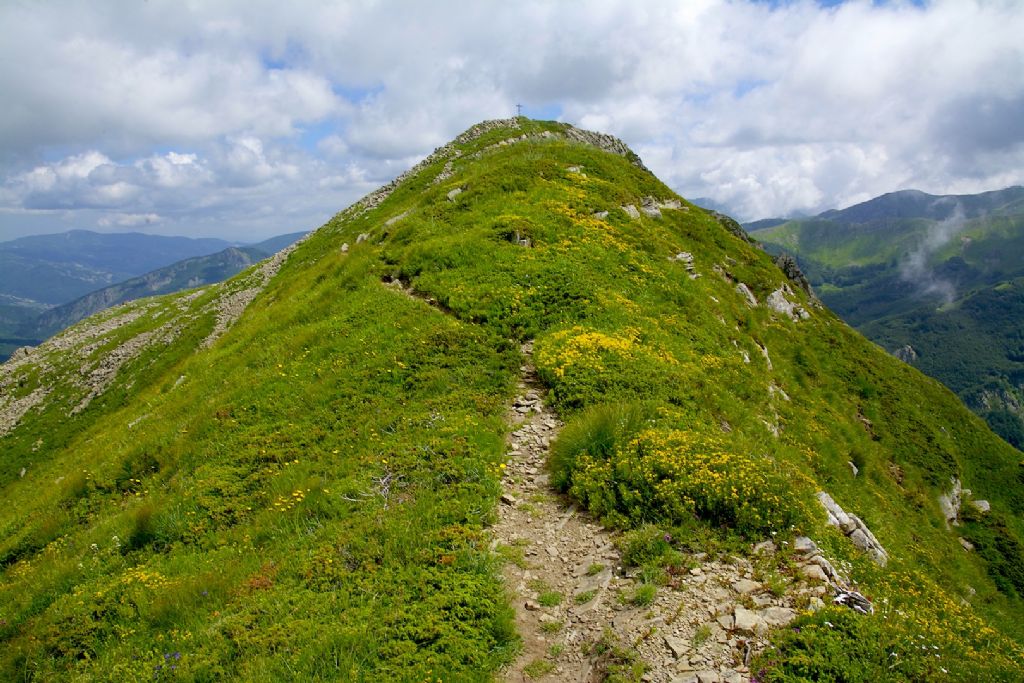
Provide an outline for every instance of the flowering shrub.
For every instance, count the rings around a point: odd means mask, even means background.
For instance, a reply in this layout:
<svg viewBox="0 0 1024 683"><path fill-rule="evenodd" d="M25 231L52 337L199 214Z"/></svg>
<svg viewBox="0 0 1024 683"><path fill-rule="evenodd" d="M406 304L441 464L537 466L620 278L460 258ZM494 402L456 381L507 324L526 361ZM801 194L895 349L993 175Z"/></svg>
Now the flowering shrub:
<svg viewBox="0 0 1024 683"><path fill-rule="evenodd" d="M695 516L713 524L731 527L745 534L754 535L790 526L798 518L797 506L787 502L795 497L790 485L771 460L727 452L713 439L683 430L647 429L607 459L587 454L577 457L577 469L573 476L572 492L598 515L634 523L650 520L681 522Z"/></svg>
<svg viewBox="0 0 1024 683"><path fill-rule="evenodd" d="M563 408L576 408L596 403L609 394L627 395L645 397L652 394L654 388L672 381L671 372L680 364L670 353L645 340L641 331L633 327L624 328L615 335L577 325L570 328L560 330L538 341L535 357L538 369L545 380L552 388L556 403Z"/></svg>

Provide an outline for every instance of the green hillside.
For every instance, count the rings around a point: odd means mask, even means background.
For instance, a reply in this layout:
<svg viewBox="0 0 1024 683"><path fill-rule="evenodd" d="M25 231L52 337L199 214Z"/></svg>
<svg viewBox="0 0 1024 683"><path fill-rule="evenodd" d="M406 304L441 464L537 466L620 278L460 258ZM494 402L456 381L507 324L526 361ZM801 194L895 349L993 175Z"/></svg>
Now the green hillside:
<svg viewBox="0 0 1024 683"><path fill-rule="evenodd" d="M491 548L503 477L510 410L528 341L547 403L566 421L551 470L555 483L625 538L626 563L643 564L633 605L659 609L652 596L679 589L673 578L772 538L781 550L768 573L780 593L801 585L791 544L807 534L876 606L871 616L836 605L802 612L749 667L759 680L1017 680L1024 660L1024 460L940 384L880 350L815 302L728 223L674 196L620 141L560 124L517 119L476 125L402 178L344 211L297 245L217 286L124 304L78 324L30 353L0 366L0 640L0 678L7 680L492 681L522 646L501 565L516 549ZM868 524L889 555L883 568L827 523L816 492L825 491ZM609 680L638 680L643 669L598 635L564 645L601 662ZM948 529L938 499L956 478L992 507L985 515L964 504L960 526Z"/></svg>
<svg viewBox="0 0 1024 683"><path fill-rule="evenodd" d="M845 210L827 212L815 218L791 221L751 233L771 251L794 253L823 302L861 332L891 352L910 345L915 357L904 356L916 367L950 387L998 433L1017 447L1024 446L1024 360L1020 348L1020 332L1024 315L1013 283L1024 276L1024 188L1012 188L976 195L937 197L917 192L893 193Z"/></svg>

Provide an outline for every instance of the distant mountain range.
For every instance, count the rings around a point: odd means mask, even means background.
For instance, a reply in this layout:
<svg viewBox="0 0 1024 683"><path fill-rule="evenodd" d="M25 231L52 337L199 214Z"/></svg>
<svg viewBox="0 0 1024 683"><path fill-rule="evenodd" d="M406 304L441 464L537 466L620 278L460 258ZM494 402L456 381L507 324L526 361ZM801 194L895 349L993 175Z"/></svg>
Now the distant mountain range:
<svg viewBox="0 0 1024 683"><path fill-rule="evenodd" d="M303 233L281 235L253 245L240 246L218 239L153 236L139 233L107 234L77 230L65 233L27 237L0 243L0 362L17 347L34 344L102 309L137 298L174 292L220 281L265 258L298 239Z"/></svg>
<svg viewBox="0 0 1024 683"><path fill-rule="evenodd" d="M845 209L828 211L807 219L758 221L744 226L771 251L792 253L825 303L872 340L949 386L999 434L1018 447L1024 446L1024 238L1024 186L979 194L938 196L911 190L891 193Z"/></svg>

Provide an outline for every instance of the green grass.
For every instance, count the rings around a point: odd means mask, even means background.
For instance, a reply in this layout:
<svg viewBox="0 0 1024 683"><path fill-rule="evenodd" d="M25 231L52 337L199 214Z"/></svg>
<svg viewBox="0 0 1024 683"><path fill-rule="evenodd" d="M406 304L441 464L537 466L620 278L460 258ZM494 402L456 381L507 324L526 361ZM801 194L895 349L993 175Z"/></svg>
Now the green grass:
<svg viewBox="0 0 1024 683"><path fill-rule="evenodd" d="M538 603L544 607L554 607L560 605L563 600L563 593L556 591L543 591L538 596Z"/></svg>
<svg viewBox="0 0 1024 683"><path fill-rule="evenodd" d="M838 637L911 638L941 622L957 675L995 678L1018 669L1022 605L1011 585L1024 509L1019 453L998 439L947 390L894 359L797 294L812 318L798 323L745 303L732 280L743 281L761 302L784 281L769 257L693 206L632 221L619 206L675 196L666 186L620 157L555 139L504 146L472 158L483 144L520 133L506 131L466 145L450 180L432 185L441 162L408 180L371 212L339 215L301 245L237 323L210 350L196 350L215 320L202 306L221 292L243 288L245 273L187 302L183 295L129 305L146 314L100 339L90 358L173 319L182 323L182 334L126 363L109 389L71 417L83 389L52 376L81 367L83 360L53 355L54 371L36 364L19 371L19 397L46 382L54 391L1 442L0 482L6 504L0 511L0 677L12 680L151 680L172 654L181 680L425 680L487 680L515 655L518 644L499 566L513 551L489 552L507 428L502 418L519 376L521 340L535 338L534 360L549 399L568 423L555 449L560 484L610 524L627 531L629 557L649 580L632 597L646 605L683 551L733 552L774 531L778 540L808 532L877 602L886 598L922 621L898 618ZM966 554L942 522L936 499L952 475L991 503L1000 526L976 531L993 551ZM866 521L891 554L890 566L881 571L827 527L812 493L822 488ZM636 680L643 667L609 641L596 649L611 680ZM671 255L691 251L701 277L693 281ZM395 276L436 306L381 284ZM510 226L530 234L529 249L508 241ZM782 656L799 656L800 642L779 640ZM864 467L855 480L846 463L853 458ZM958 603L968 585L975 591L967 608ZM555 125L523 122L534 133ZM783 671L782 658L763 667Z"/></svg>
<svg viewBox="0 0 1024 683"><path fill-rule="evenodd" d="M631 591L625 598L626 602L636 607L640 607L647 606L653 603L657 593L657 587L653 584L642 584Z"/></svg>
<svg viewBox="0 0 1024 683"><path fill-rule="evenodd" d="M540 678L554 671L555 667L554 663L544 659L537 659L526 665L523 669L525 676L531 679L535 679Z"/></svg>

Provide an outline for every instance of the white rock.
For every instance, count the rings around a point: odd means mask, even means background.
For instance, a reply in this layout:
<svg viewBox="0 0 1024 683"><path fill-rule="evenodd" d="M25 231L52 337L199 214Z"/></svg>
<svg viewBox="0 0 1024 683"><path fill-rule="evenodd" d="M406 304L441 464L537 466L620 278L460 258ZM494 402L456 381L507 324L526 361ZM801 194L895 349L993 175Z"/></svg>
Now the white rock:
<svg viewBox="0 0 1024 683"><path fill-rule="evenodd" d="M847 514L831 497L828 493L822 491L817 494L818 500L831 516L829 521L835 520L835 526L837 526L845 533L850 533L856 526Z"/></svg>
<svg viewBox="0 0 1024 683"><path fill-rule="evenodd" d="M752 307L756 307L758 304L756 297L745 283L740 282L736 285L735 290L742 295L747 303Z"/></svg>
<svg viewBox="0 0 1024 683"><path fill-rule="evenodd" d="M951 478L952 488L950 492L939 496L939 504L942 511L948 527L950 524L957 525L959 521L959 514L961 505L962 487L960 480L957 478Z"/></svg>

